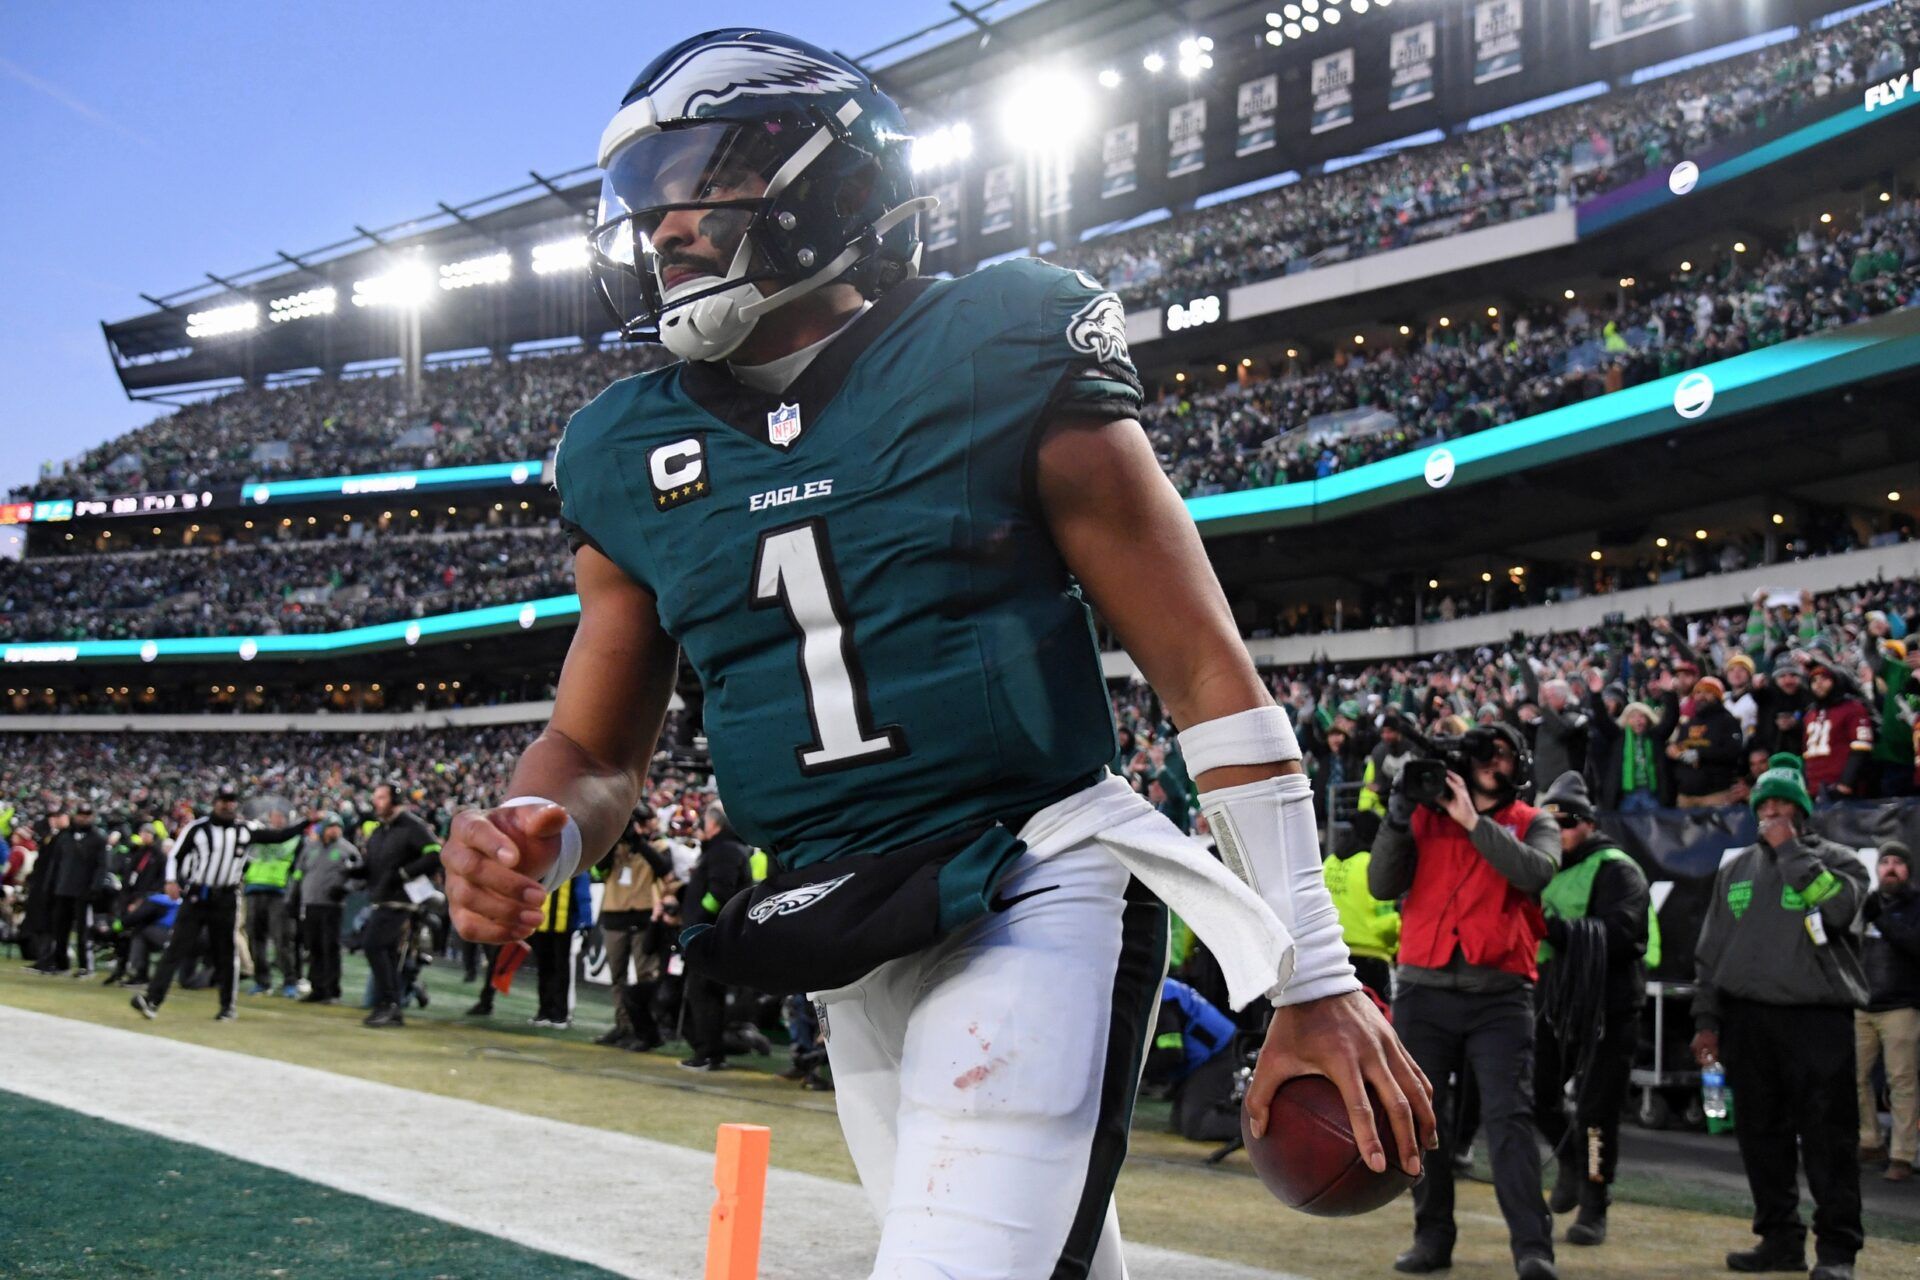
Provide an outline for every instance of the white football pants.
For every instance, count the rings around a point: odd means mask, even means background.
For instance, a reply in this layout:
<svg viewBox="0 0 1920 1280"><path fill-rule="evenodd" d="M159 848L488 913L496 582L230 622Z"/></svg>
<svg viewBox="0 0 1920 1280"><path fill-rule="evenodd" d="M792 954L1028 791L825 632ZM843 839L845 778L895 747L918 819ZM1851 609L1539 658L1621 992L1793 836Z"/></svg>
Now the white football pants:
<svg viewBox="0 0 1920 1280"><path fill-rule="evenodd" d="M1029 853L1011 870L995 897L1009 904L920 953L887 963L851 986L820 994L842 1130L883 1231L871 1280L1126 1280L1111 1192L1121 1163L1147 1039L1153 1031L1167 958L1166 912L1092 836L1043 859Z"/></svg>

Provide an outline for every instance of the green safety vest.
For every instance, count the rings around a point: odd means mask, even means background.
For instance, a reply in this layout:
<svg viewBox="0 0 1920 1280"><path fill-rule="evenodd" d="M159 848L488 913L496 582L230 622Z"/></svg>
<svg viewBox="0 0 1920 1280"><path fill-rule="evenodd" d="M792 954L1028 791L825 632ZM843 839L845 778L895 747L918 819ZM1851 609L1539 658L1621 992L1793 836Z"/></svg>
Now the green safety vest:
<svg viewBox="0 0 1920 1280"><path fill-rule="evenodd" d="M11 837L16 812L14 806L10 804L0 804L0 841Z"/></svg>
<svg viewBox="0 0 1920 1280"><path fill-rule="evenodd" d="M1638 864L1620 849L1608 846L1585 858L1578 864L1557 873L1542 894L1542 903L1546 912L1563 920L1586 918L1594 878L1602 863L1612 861L1624 862L1638 870ZM1658 968L1661 957L1661 938L1657 915L1650 900L1647 915L1647 934L1645 948L1645 961L1649 970ZM1552 958L1554 950L1544 939L1539 945L1537 960L1543 963Z"/></svg>
<svg viewBox="0 0 1920 1280"><path fill-rule="evenodd" d="M295 855L301 840L297 837L277 844L260 844L252 846L251 855L243 870L243 887L265 887L284 891L289 883L295 863Z"/></svg>
<svg viewBox="0 0 1920 1280"><path fill-rule="evenodd" d="M1329 857L1323 861L1323 872L1340 921L1343 937L1351 953L1358 956L1391 961L1397 952L1401 928L1401 917L1394 904L1375 899L1367 888L1367 876L1371 852L1362 850L1345 858Z"/></svg>

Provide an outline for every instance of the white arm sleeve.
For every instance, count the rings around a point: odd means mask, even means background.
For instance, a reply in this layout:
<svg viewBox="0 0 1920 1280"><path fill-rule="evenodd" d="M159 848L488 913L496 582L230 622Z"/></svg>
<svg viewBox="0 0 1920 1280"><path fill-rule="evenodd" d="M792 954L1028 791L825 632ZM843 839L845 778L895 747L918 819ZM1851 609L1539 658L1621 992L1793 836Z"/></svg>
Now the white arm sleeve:
<svg viewBox="0 0 1920 1280"><path fill-rule="evenodd" d="M1295 948L1293 970L1282 986L1269 993L1276 1005L1301 1003L1360 989L1325 880L1309 779L1298 773L1199 794L1200 806L1226 866L1255 891L1291 933ZM1180 734L1181 749L1194 776L1215 768L1281 762L1301 758L1289 719L1281 708L1265 707L1206 722Z"/></svg>

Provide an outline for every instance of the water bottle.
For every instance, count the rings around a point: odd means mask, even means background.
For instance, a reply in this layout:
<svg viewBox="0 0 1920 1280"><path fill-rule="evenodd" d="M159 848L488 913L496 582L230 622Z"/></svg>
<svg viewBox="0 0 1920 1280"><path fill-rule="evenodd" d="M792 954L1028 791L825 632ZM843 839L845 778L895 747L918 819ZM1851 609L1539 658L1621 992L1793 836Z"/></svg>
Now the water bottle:
<svg viewBox="0 0 1920 1280"><path fill-rule="evenodd" d="M1700 1072L1704 1115L1710 1122L1724 1121L1728 1113L1728 1095L1723 1068L1716 1058L1705 1065Z"/></svg>

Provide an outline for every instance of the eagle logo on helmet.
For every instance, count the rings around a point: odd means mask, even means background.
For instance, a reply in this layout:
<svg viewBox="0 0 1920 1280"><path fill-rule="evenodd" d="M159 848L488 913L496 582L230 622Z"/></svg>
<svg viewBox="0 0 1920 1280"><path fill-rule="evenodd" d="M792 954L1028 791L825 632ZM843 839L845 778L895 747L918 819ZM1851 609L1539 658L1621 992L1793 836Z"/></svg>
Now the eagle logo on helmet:
<svg viewBox="0 0 1920 1280"><path fill-rule="evenodd" d="M1070 320L1066 332L1066 339L1072 348L1102 363L1116 363L1132 367L1126 339L1124 309L1114 293L1103 293L1081 308Z"/></svg>
<svg viewBox="0 0 1920 1280"><path fill-rule="evenodd" d="M760 924L776 916L792 914L811 906L851 879L856 873L851 872L834 880L802 886L767 897L752 907L748 913L751 923Z"/></svg>
<svg viewBox="0 0 1920 1280"><path fill-rule="evenodd" d="M659 119L668 120L711 113L716 109L743 97L859 91L865 85L860 77L849 70L785 46L761 40L737 40L698 46L660 74L648 91Z"/></svg>

